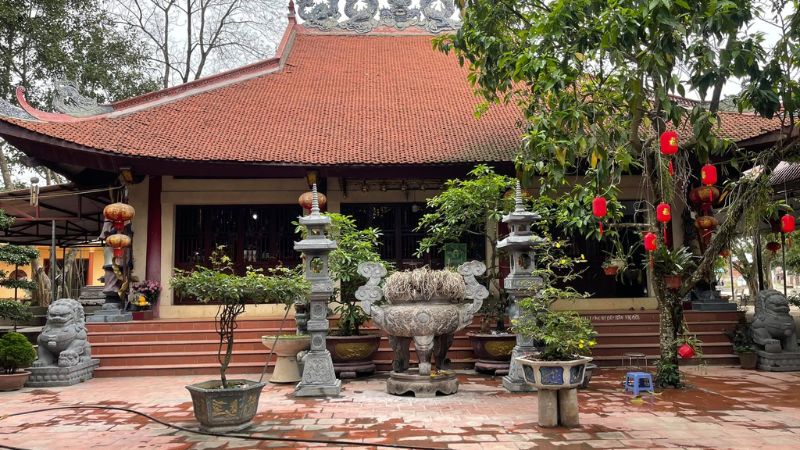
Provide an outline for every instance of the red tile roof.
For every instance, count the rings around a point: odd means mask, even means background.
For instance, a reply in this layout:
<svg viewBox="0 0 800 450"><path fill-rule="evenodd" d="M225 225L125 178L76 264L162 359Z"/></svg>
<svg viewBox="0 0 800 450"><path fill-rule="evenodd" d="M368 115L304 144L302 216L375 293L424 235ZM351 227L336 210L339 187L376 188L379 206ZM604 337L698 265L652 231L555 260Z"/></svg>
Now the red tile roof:
<svg viewBox="0 0 800 450"><path fill-rule="evenodd" d="M267 64L247 66L239 76L246 79L217 88L192 91L197 84L116 103L117 111L107 116L65 123L51 123L4 118L0 119L41 134L105 152L141 157L187 160L252 162L305 165L369 165L438 164L510 161L519 146L521 114L515 105L494 106L479 119L472 114L479 101L466 80L467 71L459 66L455 57L433 50L430 35L348 35L315 33L296 26L298 32L282 69ZM775 129L774 122L750 116L723 114L723 133L740 141ZM236 70L221 78L236 79Z"/></svg>

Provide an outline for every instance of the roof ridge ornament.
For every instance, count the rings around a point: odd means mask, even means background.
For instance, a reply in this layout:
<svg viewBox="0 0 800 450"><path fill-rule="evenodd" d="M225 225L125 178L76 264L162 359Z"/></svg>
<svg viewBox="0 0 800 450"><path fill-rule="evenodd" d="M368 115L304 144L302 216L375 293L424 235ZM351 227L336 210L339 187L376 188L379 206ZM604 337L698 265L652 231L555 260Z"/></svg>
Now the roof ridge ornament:
<svg viewBox="0 0 800 450"><path fill-rule="evenodd" d="M81 95L77 83L74 81L63 79L59 79L55 81L55 91L53 95L53 106L56 111L74 117L87 117L112 112L114 108L108 105L98 105L97 100Z"/></svg>
<svg viewBox="0 0 800 450"><path fill-rule="evenodd" d="M413 0L388 0L389 8L379 8L379 0L345 0L344 8L345 20L340 22L341 15L339 9L340 0L297 0L299 16L305 21L303 25L325 31L346 30L358 33L365 34L380 26L385 26L402 30L413 26L421 28L433 33L449 30L454 30L460 28L460 22L452 18L457 9L453 0L419 0L419 7L412 7Z"/></svg>
<svg viewBox="0 0 800 450"><path fill-rule="evenodd" d="M525 206L523 200L521 185L520 181L517 178L516 182L515 193L515 212L526 212Z"/></svg>

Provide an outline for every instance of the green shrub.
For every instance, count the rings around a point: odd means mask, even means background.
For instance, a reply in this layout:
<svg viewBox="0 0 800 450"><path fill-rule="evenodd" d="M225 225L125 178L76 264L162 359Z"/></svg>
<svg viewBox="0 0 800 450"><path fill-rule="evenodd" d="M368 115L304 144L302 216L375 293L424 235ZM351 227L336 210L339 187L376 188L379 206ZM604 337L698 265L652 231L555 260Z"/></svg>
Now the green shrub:
<svg viewBox="0 0 800 450"><path fill-rule="evenodd" d="M35 360L37 356L36 352L33 346L24 335L14 332L9 332L0 337L0 369L6 374L11 374L15 372L19 369L29 367Z"/></svg>
<svg viewBox="0 0 800 450"><path fill-rule="evenodd" d="M569 361L591 354L591 349L596 343L595 339L597 335L592 326L591 322L574 311L551 311L549 302L536 298L525 298L520 301L520 307L525 311L538 311L538 314L527 314L514 321L513 329L516 333L531 338L542 347L537 358L547 361Z"/></svg>
<svg viewBox="0 0 800 450"><path fill-rule="evenodd" d="M16 326L17 323L31 320L33 317L27 305L17 301L11 300L0 300L0 319L11 321Z"/></svg>

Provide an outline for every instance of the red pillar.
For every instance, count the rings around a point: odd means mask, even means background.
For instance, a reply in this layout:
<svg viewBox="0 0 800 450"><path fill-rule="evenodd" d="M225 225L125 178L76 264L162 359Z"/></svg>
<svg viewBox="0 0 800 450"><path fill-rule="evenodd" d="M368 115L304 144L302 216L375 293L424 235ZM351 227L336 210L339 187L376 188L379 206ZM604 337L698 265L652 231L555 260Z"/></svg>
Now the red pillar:
<svg viewBox="0 0 800 450"><path fill-rule="evenodd" d="M149 184L147 208L147 235L146 258L146 279L161 282L161 242L162 238L161 215L162 176L149 176ZM154 313L155 317L159 317L160 301L154 307Z"/></svg>

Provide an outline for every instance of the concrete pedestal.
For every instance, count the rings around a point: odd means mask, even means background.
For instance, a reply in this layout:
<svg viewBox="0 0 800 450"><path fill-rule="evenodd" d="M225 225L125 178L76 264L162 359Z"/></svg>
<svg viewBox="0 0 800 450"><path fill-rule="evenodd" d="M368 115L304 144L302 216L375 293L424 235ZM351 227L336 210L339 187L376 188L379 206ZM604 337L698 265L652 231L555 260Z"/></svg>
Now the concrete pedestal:
<svg viewBox="0 0 800 450"><path fill-rule="evenodd" d="M27 387L52 387L69 386L74 385L92 378L94 368L99 366L99 359L91 359L73 366L67 367L50 366L34 367L27 369L31 374L26 384Z"/></svg>
<svg viewBox="0 0 800 450"><path fill-rule="evenodd" d="M517 357L527 356L532 354L536 351L535 347L524 345L525 346L518 345L513 348L508 375L504 376L502 380L503 387L510 392L515 393L533 392L537 389L530 384L525 382L522 372L522 368L516 360ZM518 343L520 339L518 336Z"/></svg>
<svg viewBox="0 0 800 450"><path fill-rule="evenodd" d="M105 303L99 311L97 311L93 314L86 317L86 322L93 323L116 322L124 322L133 320L132 312L123 311L119 303Z"/></svg>
<svg viewBox="0 0 800 450"><path fill-rule="evenodd" d="M418 369L411 369L406 372L391 372L390 377L387 381L387 392L394 395L403 395L411 393L418 398L430 398L434 397L439 393L445 395L455 394L458 390L458 381L454 372L448 371L441 371L435 374L427 375L419 375Z"/></svg>
<svg viewBox="0 0 800 450"><path fill-rule="evenodd" d="M800 371L800 352L785 352L775 353L763 351L757 351L758 359L758 370L778 372Z"/></svg>
<svg viewBox="0 0 800 450"><path fill-rule="evenodd" d="M577 396L577 389L572 389L550 390L538 390L538 425L544 427L575 427L579 426L579 420Z"/></svg>

